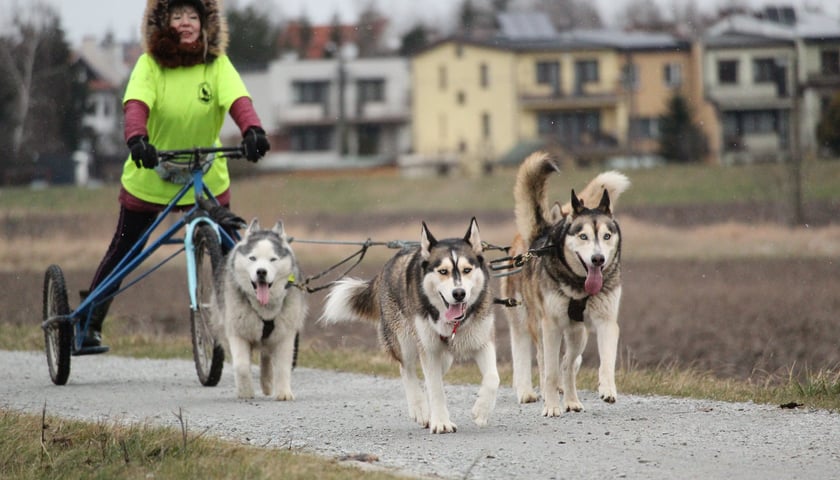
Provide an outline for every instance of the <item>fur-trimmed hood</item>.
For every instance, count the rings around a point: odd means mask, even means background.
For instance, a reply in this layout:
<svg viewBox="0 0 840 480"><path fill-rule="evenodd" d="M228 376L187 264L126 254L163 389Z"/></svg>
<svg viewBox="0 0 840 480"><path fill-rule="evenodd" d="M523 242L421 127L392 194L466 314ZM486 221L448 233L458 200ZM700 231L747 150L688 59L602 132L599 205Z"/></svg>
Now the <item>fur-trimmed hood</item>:
<svg viewBox="0 0 840 480"><path fill-rule="evenodd" d="M147 0L142 31L144 51L151 56L162 66L172 68L212 62L216 58L224 54L228 41L228 33L226 20L223 14L222 0L193 0L203 6L202 19L202 35L197 43L190 45L181 45L177 33L168 26L168 15L170 0Z"/></svg>

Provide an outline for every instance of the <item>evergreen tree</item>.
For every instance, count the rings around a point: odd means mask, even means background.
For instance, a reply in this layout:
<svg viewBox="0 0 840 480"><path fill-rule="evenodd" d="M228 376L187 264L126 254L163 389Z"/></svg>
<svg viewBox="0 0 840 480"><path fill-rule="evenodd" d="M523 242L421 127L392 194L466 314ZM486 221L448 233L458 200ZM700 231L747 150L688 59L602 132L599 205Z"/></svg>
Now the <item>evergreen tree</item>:
<svg viewBox="0 0 840 480"><path fill-rule="evenodd" d="M708 142L703 132L693 123L691 109L683 96L675 94L669 102L668 111L659 118L660 144L659 154L670 162L684 163L700 161L709 151Z"/></svg>
<svg viewBox="0 0 840 480"><path fill-rule="evenodd" d="M242 10L231 10L227 15L230 34L227 52L233 64L239 68L264 68L270 62L277 57L278 51L277 41L279 32L279 28L272 22L266 14L258 11L251 5Z"/></svg>
<svg viewBox="0 0 840 480"><path fill-rule="evenodd" d="M405 56L405 57L413 55L426 47L429 43L427 28L422 23L418 23L401 37L401 43L399 51L400 56Z"/></svg>

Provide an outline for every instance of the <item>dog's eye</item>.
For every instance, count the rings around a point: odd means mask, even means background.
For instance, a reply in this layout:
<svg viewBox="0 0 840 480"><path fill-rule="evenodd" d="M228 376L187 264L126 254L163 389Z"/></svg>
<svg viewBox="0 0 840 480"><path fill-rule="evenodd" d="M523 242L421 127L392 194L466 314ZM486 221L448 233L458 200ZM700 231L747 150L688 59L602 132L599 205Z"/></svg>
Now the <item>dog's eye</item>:
<svg viewBox="0 0 840 480"><path fill-rule="evenodd" d="M589 240L588 239L588 235L584 233L583 233L579 235L579 239L585 241Z"/></svg>
<svg viewBox="0 0 840 480"><path fill-rule="evenodd" d="M443 268L438 270L438 274L444 276L448 275L449 272L448 269L445 269Z"/></svg>
<svg viewBox="0 0 840 480"><path fill-rule="evenodd" d="M258 259L254 256L249 256L249 260L251 261L255 261Z"/></svg>
<svg viewBox="0 0 840 480"><path fill-rule="evenodd" d="M610 233L606 233L603 238L605 239L603 240L609 240L611 238L611 234Z"/></svg>
<svg viewBox="0 0 840 480"><path fill-rule="evenodd" d="M462 270L462 272L465 274L469 274L473 269L471 267L467 267Z"/></svg>

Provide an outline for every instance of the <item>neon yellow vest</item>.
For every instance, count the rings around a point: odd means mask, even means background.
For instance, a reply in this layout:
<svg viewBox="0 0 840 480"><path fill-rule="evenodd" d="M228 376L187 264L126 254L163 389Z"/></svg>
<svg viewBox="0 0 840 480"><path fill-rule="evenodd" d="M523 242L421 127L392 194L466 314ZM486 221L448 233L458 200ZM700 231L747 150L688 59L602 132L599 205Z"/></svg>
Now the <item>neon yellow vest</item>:
<svg viewBox="0 0 840 480"><path fill-rule="evenodd" d="M221 56L211 63L187 67L163 68L150 56L144 53L138 60L131 74L123 101L140 100L151 109L147 125L150 143L160 150L168 150L219 145L219 133L231 105L238 98L249 95L243 82L227 56ZM125 189L134 196L151 203L167 204L183 186L162 180L154 170L136 167L130 155L124 165L121 181ZM204 176L205 183L213 194L217 195L229 188L230 182L226 158L216 158L212 167ZM194 197L191 190L178 204L193 204Z"/></svg>

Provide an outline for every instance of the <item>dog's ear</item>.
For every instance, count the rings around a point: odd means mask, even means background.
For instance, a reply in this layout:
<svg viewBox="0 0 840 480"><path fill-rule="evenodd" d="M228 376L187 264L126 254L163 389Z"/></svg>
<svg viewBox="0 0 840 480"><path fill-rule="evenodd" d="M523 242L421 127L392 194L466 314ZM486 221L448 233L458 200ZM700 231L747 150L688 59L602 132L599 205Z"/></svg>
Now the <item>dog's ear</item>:
<svg viewBox="0 0 840 480"><path fill-rule="evenodd" d="M425 222L423 220L421 231L421 255L423 259L428 259L430 255L430 250L437 244L437 240L435 238L431 233L428 228Z"/></svg>
<svg viewBox="0 0 840 480"><path fill-rule="evenodd" d="M562 206L558 202L554 202L552 206L549 211L548 220L550 224L554 225L563 220L563 218L570 214L570 211L564 211Z"/></svg>
<svg viewBox="0 0 840 480"><path fill-rule="evenodd" d="M284 226L282 220L278 220L272 229L273 232L277 234L280 238L285 239L285 235Z"/></svg>
<svg viewBox="0 0 840 480"><path fill-rule="evenodd" d="M261 229L259 222L257 217L253 218L246 231L245 234L246 237L253 233Z"/></svg>
<svg viewBox="0 0 840 480"><path fill-rule="evenodd" d="M607 188L605 188L602 195L598 208L601 211L606 214L611 214L610 205L610 200Z"/></svg>
<svg viewBox="0 0 840 480"><path fill-rule="evenodd" d="M473 250L476 254L481 254L483 251L483 246L480 238L479 229L476 218L472 217L471 221L465 236L464 240L472 246Z"/></svg>
<svg viewBox="0 0 840 480"><path fill-rule="evenodd" d="M582 213L585 209L583 201L578 197L573 188L571 191L571 198L572 212L574 215L578 215Z"/></svg>

